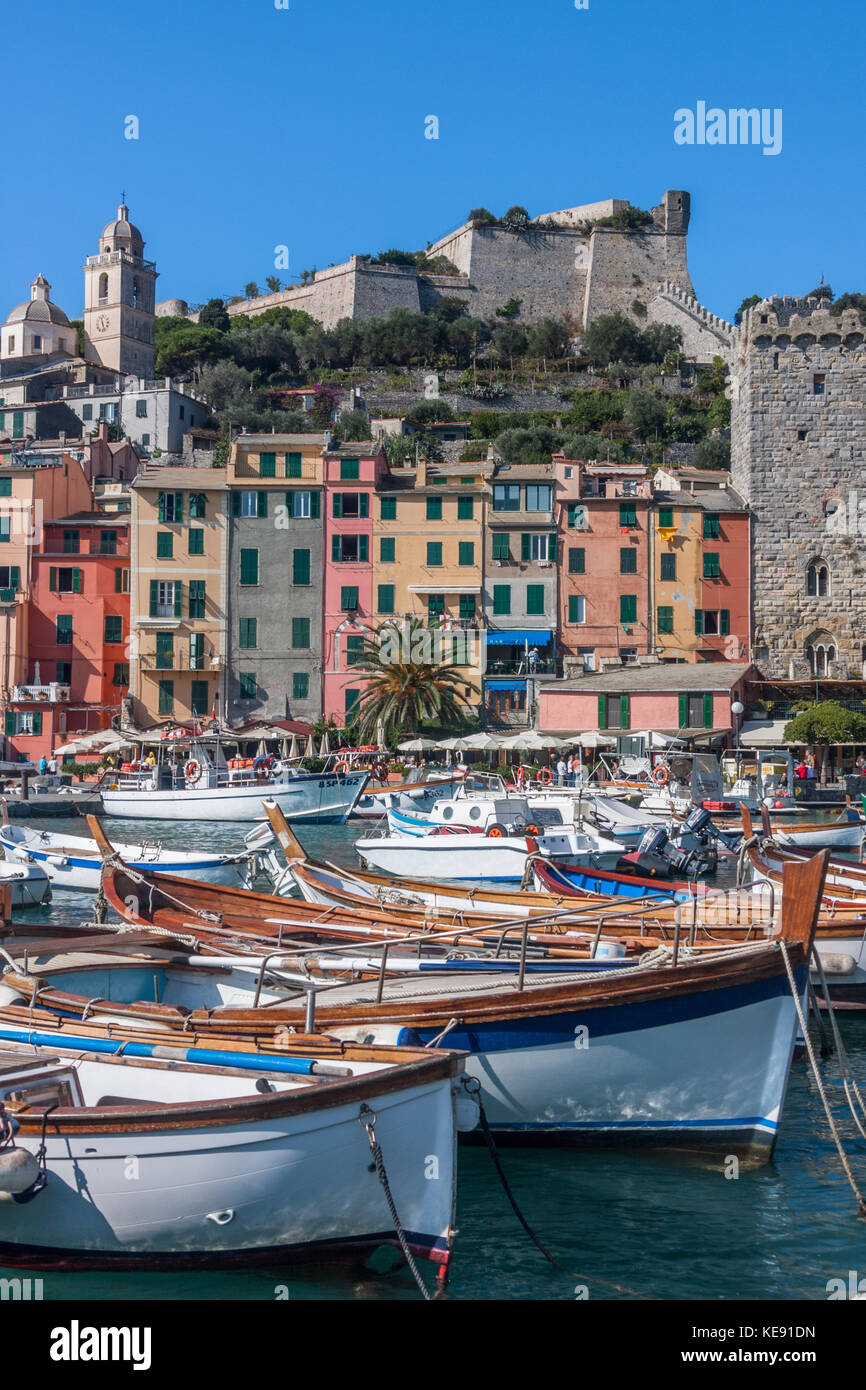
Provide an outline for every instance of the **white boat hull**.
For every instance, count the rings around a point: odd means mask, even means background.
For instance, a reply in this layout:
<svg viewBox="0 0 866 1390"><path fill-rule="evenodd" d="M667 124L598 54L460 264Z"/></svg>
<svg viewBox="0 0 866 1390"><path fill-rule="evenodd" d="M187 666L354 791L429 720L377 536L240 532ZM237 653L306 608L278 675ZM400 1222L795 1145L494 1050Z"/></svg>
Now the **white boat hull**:
<svg viewBox="0 0 866 1390"><path fill-rule="evenodd" d="M55 889L97 892L101 884L102 860L95 841L89 838L34 831L13 826L0 829L0 843L10 863L34 866L46 875ZM114 844L113 848L124 863L134 868L178 875L218 884L238 884L240 866L230 861L230 856L185 854L161 845L150 846Z"/></svg>
<svg viewBox="0 0 866 1390"><path fill-rule="evenodd" d="M127 818L167 820L197 820L250 822L264 820L263 799L275 801L289 822L342 823L347 818L368 780L368 772L301 776L287 781L223 786L212 788L191 787L179 790L104 788L101 793L105 814Z"/></svg>
<svg viewBox="0 0 866 1390"><path fill-rule="evenodd" d="M20 864L8 862L0 863L0 883L12 882L12 907L28 907L41 905L51 899L51 879L44 869L37 865Z"/></svg>

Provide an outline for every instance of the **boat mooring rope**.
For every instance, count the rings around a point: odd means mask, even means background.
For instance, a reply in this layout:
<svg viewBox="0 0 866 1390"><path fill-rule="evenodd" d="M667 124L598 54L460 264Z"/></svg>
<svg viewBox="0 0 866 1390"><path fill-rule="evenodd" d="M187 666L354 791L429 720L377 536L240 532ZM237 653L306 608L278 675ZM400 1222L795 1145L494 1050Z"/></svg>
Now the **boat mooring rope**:
<svg viewBox="0 0 866 1390"><path fill-rule="evenodd" d="M860 1116L866 1121L866 1108L856 1080L851 1070L848 1055L839 1031L834 1007L831 1002L823 965L818 952L813 947L813 955L829 1017L844 1090L853 1119L862 1137L866 1140L866 1134ZM852 1090L856 1099L856 1107L852 1096Z"/></svg>
<svg viewBox="0 0 866 1390"><path fill-rule="evenodd" d="M809 1062L832 1136L844 1171L858 1204L858 1215L866 1220L866 1204L855 1179L831 1109L819 1068L790 960L786 942L780 939L779 944L806 1049Z"/></svg>
<svg viewBox="0 0 866 1390"><path fill-rule="evenodd" d="M433 1301L433 1297L427 1289L408 1244L405 1233L396 1210L388 1179L381 1148L375 1133L376 1114L363 1102L357 1119L366 1132L374 1167L383 1190L397 1237L408 1266L425 1301Z"/></svg>

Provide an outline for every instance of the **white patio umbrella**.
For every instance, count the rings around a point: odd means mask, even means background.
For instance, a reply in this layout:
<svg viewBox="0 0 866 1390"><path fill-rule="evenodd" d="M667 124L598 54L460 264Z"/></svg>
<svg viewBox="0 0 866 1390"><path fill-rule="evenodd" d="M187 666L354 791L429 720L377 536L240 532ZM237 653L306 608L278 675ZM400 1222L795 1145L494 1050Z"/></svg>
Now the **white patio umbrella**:
<svg viewBox="0 0 866 1390"><path fill-rule="evenodd" d="M297 759L299 755L297 735L292 733L288 746L288 751L283 756L289 761Z"/></svg>
<svg viewBox="0 0 866 1390"><path fill-rule="evenodd" d="M398 750L404 752L419 752L428 751L437 748L438 744L434 740L422 737L417 737L410 740L404 741L398 745Z"/></svg>
<svg viewBox="0 0 866 1390"><path fill-rule="evenodd" d="M330 753L329 741L327 732L326 730L323 734L319 751L319 758L326 758Z"/></svg>
<svg viewBox="0 0 866 1390"><path fill-rule="evenodd" d="M464 742L464 746L468 749L487 751L497 749L500 747L499 741L495 737L485 733L481 732L469 736Z"/></svg>
<svg viewBox="0 0 866 1390"><path fill-rule="evenodd" d="M583 749L594 749L615 746L617 740L596 730L588 730L577 733L571 741L578 743Z"/></svg>
<svg viewBox="0 0 866 1390"><path fill-rule="evenodd" d="M316 756L315 749L315 745L312 733L307 738L304 754L304 756L311 758Z"/></svg>

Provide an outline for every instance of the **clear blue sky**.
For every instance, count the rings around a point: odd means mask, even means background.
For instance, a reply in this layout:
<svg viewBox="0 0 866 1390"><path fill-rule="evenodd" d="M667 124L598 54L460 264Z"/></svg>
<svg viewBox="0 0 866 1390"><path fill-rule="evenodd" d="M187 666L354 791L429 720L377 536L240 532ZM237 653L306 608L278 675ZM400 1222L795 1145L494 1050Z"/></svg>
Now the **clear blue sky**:
<svg viewBox="0 0 866 1390"><path fill-rule="evenodd" d="M290 0L286 11L265 0L154 0L136 6L47 0L35 7L18 2L4 13L4 149L0 316L27 297L30 279L43 270L70 317L82 312L82 262L125 191L160 273L158 296L200 301L272 274L274 245L290 247L290 274L393 246L416 250L462 222L471 206L525 204L532 215L612 196L649 208L669 186L691 192L690 268L698 296L714 311L729 317L747 293L806 293L823 275L836 291L866 288L862 256L864 216L862 68L866 19L853 0L733 0L706 6L680 0L592 0L583 12L570 0ZM673 141L674 111L702 100L709 106L783 108L783 149L775 158L754 147L677 146ZM140 140L124 140L124 117L140 118ZM427 115L440 118L439 140L423 138Z"/></svg>

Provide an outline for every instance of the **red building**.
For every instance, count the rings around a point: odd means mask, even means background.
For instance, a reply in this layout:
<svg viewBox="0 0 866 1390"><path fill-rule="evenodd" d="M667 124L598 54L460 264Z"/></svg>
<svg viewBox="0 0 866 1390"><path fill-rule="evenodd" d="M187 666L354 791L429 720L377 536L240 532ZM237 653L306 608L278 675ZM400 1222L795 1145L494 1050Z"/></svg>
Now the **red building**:
<svg viewBox="0 0 866 1390"><path fill-rule="evenodd" d="M34 761L50 754L73 733L107 728L118 713L129 682L129 525L120 514L83 512L46 523L32 554L27 683L14 686L5 718L7 756Z"/></svg>

